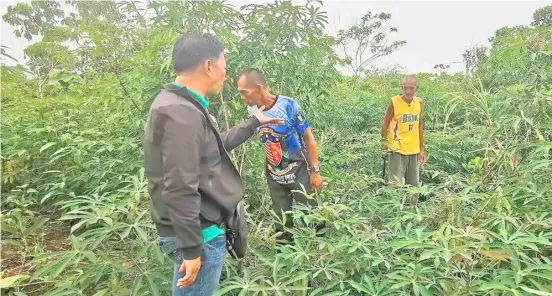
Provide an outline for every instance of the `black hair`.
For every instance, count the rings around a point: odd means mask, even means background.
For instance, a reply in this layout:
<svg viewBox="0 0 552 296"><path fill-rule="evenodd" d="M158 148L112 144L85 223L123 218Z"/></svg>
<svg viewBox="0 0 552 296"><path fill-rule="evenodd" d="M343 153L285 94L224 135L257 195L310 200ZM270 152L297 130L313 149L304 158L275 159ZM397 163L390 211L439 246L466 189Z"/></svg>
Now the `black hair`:
<svg viewBox="0 0 552 296"><path fill-rule="evenodd" d="M213 35L207 33L193 32L186 32L178 38L174 45L172 55L172 62L173 70L178 73L194 70L208 59L218 58L224 50L224 45Z"/></svg>
<svg viewBox="0 0 552 296"><path fill-rule="evenodd" d="M247 68L241 72L237 77L236 80L238 80L243 76L245 76L247 80L248 84L252 84L257 85L255 84L260 84L266 87L266 80L264 75L261 70L254 68Z"/></svg>

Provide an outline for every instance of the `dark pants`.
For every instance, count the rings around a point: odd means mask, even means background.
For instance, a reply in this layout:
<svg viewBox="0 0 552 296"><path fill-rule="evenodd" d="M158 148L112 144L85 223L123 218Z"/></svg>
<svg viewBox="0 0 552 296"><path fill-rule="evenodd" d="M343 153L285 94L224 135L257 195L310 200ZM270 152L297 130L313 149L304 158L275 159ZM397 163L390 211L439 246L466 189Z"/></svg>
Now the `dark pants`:
<svg viewBox="0 0 552 296"><path fill-rule="evenodd" d="M301 186L302 183L307 194L311 194L312 192L310 181L310 175L307 169L307 165L304 163L299 166L295 172L295 181L289 184L281 184L275 181L271 174L267 172L267 180L272 202L273 209L283 222L283 213L292 209L293 200L303 204L308 204L312 206L317 206L317 202L315 198L309 199L303 193L303 189ZM275 228L276 232L283 232L282 235L278 239L284 239L288 241L292 241L292 235L288 232L283 231L283 225L280 223L276 223ZM294 224L291 215L286 214L285 226L288 228L292 228ZM292 190L297 190L301 192L292 192ZM317 229L322 226L316 225Z"/></svg>

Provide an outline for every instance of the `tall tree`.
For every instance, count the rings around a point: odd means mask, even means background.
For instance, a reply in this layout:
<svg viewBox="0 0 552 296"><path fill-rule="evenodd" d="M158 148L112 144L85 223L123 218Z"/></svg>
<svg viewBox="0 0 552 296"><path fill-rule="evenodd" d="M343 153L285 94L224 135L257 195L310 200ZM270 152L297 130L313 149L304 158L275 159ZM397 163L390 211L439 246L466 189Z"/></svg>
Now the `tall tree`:
<svg viewBox="0 0 552 296"><path fill-rule="evenodd" d="M546 25L552 25L552 5L550 5L539 9L534 12L533 17L534 21L530 24L533 26Z"/></svg>
<svg viewBox="0 0 552 296"><path fill-rule="evenodd" d="M550 53L551 44L550 37L552 34L552 26L539 26L535 27L527 26L517 26L515 27L504 27L497 30L494 37L490 39L492 45L488 55L478 67L477 72L479 77L483 77L487 87L494 88L500 88L506 85L518 83L525 83L537 89L551 85L552 81L552 57Z"/></svg>
<svg viewBox="0 0 552 296"><path fill-rule="evenodd" d="M359 76L379 58L391 54L401 47L406 44L406 41L389 41L390 35L398 32L397 28L385 26L385 23L391 19L391 14L385 13L379 13L375 14L371 12L367 12L362 18L360 23L346 30L340 30L337 35L337 43L342 47L344 58L344 63L352 71L354 75Z"/></svg>
<svg viewBox="0 0 552 296"><path fill-rule="evenodd" d="M15 28L14 34L18 37L23 37L30 41L34 37L43 36L50 30L54 28L65 15L64 10L63 10L59 1L32 1L29 3L19 3L13 6L9 6L5 15L3 15L3 20Z"/></svg>
<svg viewBox="0 0 552 296"><path fill-rule="evenodd" d="M42 94L42 87L51 74L59 70L66 70L80 75L91 70L101 76L106 76L110 80L116 81L120 88L122 97L132 100L125 74L137 64L131 59L132 53L140 48L146 40L145 16L139 13L140 9L136 5L135 1L67 1L62 4L56 1L32 1L28 3L21 3L8 7L7 13L2 17L5 21L14 27L16 36L36 41L23 51L28 58L28 66L36 78L39 94Z"/></svg>

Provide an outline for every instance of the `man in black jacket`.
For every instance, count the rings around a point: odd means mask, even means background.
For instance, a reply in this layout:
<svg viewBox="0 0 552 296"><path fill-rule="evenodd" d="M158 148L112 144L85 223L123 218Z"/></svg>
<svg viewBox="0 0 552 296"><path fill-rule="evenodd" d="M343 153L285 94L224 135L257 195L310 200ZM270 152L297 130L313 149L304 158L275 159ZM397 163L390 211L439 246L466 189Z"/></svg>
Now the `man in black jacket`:
<svg viewBox="0 0 552 296"><path fill-rule="evenodd" d="M283 120L265 117L261 110L252 117L221 135L225 152L220 150L214 132L210 127L209 121L195 105L170 91L185 88L185 94L196 100L208 111L209 102L207 97L219 94L225 80L226 68L223 45L211 34L185 33L177 40L173 49L172 65L177 76L174 82L167 84L151 105L148 120L144 133L143 145L151 204L152 216L158 231L160 249L175 262L172 295L191 295L195 296L212 295L218 284L226 252L225 230L221 226L225 212L233 210L243 196L243 186L240 176L230 160L227 153L251 137L258 126L264 123L281 124Z"/></svg>

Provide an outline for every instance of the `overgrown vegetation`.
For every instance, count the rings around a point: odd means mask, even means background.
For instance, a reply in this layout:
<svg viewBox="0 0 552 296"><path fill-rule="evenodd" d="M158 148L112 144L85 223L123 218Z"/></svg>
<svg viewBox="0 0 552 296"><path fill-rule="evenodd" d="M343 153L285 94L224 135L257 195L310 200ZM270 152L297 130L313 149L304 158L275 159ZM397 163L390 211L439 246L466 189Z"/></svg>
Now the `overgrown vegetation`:
<svg viewBox="0 0 552 296"><path fill-rule="evenodd" d="M470 65L471 76L418 73L421 88L418 95L424 99L427 163L422 170L423 188L397 188L382 186L378 129L390 96L398 94L402 74L370 75L364 80L342 76L334 69L343 62L335 55L336 39L323 33L328 20L321 4L314 0L302 7L285 1L261 5L234 6L225 2L152 2L145 8L134 2L38 1L11 6L4 18L24 39L37 40L25 50L29 64L2 68L2 292L8 295L168 295L173 266L157 247L156 234L150 219L140 140L148 105L164 83L171 80L170 49L179 33L194 29L214 31L227 45L228 83L211 105L223 129L243 119L246 111L236 92L234 75L248 65L266 70L272 91L296 97L306 110L319 143L325 190L319 197L321 207L304 217L300 210L294 213L299 224L325 220L329 227L326 237L318 239L309 228L294 228L297 243L276 254L272 227L274 219L262 170L263 151L253 139L232 154L246 184L250 253L242 262L226 261L219 295L552 295L552 27L550 6L537 11L532 25L497 30L488 54ZM411 204L411 197L421 193L429 199ZM1 48L3 57L9 58L9 49Z"/></svg>

